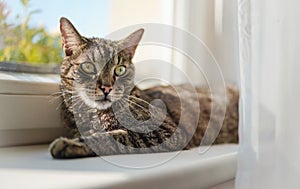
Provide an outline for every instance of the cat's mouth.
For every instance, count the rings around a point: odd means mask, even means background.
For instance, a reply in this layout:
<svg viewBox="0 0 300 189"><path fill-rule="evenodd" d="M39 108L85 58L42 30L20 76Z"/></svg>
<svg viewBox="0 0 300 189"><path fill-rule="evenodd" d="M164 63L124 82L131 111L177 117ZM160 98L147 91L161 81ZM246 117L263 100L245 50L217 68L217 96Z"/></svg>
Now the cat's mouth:
<svg viewBox="0 0 300 189"><path fill-rule="evenodd" d="M93 101L98 102L111 102L111 100L109 99L96 99Z"/></svg>
<svg viewBox="0 0 300 189"><path fill-rule="evenodd" d="M82 92L79 93L79 94L81 98L87 106L92 107L90 108L95 108L100 110L104 110L110 107L111 107L112 103L112 100L108 98L101 98L89 97L86 93Z"/></svg>

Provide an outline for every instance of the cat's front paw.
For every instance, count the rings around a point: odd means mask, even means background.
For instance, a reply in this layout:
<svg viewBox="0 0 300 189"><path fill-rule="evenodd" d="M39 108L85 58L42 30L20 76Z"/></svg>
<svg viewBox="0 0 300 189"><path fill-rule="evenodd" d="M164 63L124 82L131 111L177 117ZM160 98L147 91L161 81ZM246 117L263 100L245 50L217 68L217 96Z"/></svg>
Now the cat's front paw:
<svg viewBox="0 0 300 189"><path fill-rule="evenodd" d="M82 143L79 139L70 139L61 137L53 141L50 145L49 149L52 156L54 158L60 159L65 158L75 158L91 156L91 151L86 144Z"/></svg>

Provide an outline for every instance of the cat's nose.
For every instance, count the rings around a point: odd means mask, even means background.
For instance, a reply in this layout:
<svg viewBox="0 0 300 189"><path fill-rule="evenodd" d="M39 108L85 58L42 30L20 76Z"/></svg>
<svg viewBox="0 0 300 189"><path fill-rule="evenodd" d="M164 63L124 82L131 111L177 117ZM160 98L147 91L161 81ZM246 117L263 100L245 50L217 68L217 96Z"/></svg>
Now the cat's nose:
<svg viewBox="0 0 300 189"><path fill-rule="evenodd" d="M112 89L112 86L101 85L103 86L100 87L106 97L108 94L109 94Z"/></svg>

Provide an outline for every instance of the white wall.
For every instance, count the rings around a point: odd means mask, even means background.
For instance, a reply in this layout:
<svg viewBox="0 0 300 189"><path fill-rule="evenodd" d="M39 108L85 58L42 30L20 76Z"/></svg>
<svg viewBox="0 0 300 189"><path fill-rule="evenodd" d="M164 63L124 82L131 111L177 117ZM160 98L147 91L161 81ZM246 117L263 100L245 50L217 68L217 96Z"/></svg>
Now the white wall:
<svg viewBox="0 0 300 189"><path fill-rule="evenodd" d="M109 31L112 32L133 25L149 23L158 23L163 24L172 25L173 19L173 0L163 0L165 1L157 0L146 1L136 0L110 0L110 22ZM138 76L139 76L138 80L142 79L142 76L144 76L169 79L169 66L165 64L161 65L157 62L148 60L154 59L161 60L167 62L171 62L171 53L172 49L155 44L152 45L144 43L145 36L141 42L137 50L133 60L136 66L136 71ZM144 36L148 35L149 31L145 30Z"/></svg>
<svg viewBox="0 0 300 189"><path fill-rule="evenodd" d="M236 83L237 79L237 71L236 67L237 59L237 31L235 23L236 19L235 0L163 0L165 1L157 0L148 1L142 0L112 0L110 3L110 24L109 31L115 31L120 28L143 23L160 23L174 26L190 33L203 42L207 46L214 56L221 69L226 82L229 83ZM157 45L145 45L138 48L134 61L136 62L137 72L142 75L159 75L164 78L169 78L170 81L177 83L186 82L171 69L172 66L165 65L161 67L157 66L142 64L138 63L144 60L157 59L166 61L171 63L184 72L193 80L194 84L206 84L204 75L200 73L187 57L175 50ZM209 70L209 61L204 59L201 65L204 69L208 68L205 74L212 75L216 73ZM176 39L177 35L172 38Z"/></svg>

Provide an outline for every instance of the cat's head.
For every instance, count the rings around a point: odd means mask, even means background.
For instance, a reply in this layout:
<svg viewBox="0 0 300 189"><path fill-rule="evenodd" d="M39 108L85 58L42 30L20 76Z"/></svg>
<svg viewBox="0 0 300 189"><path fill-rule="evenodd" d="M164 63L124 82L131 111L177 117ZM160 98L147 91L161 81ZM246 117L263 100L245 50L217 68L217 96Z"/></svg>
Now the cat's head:
<svg viewBox="0 0 300 189"><path fill-rule="evenodd" d="M60 27L62 39L62 43L64 52L64 59L61 68L62 90L71 91L76 92L78 98L81 98L84 103L93 108L101 109L101 110L109 108L113 103L118 101L128 95L134 86L134 67L132 60L137 46L143 34L144 30L140 29L131 34L127 37L119 41L115 41L99 38L88 38L81 36L69 20L65 18L60 18Z"/></svg>

